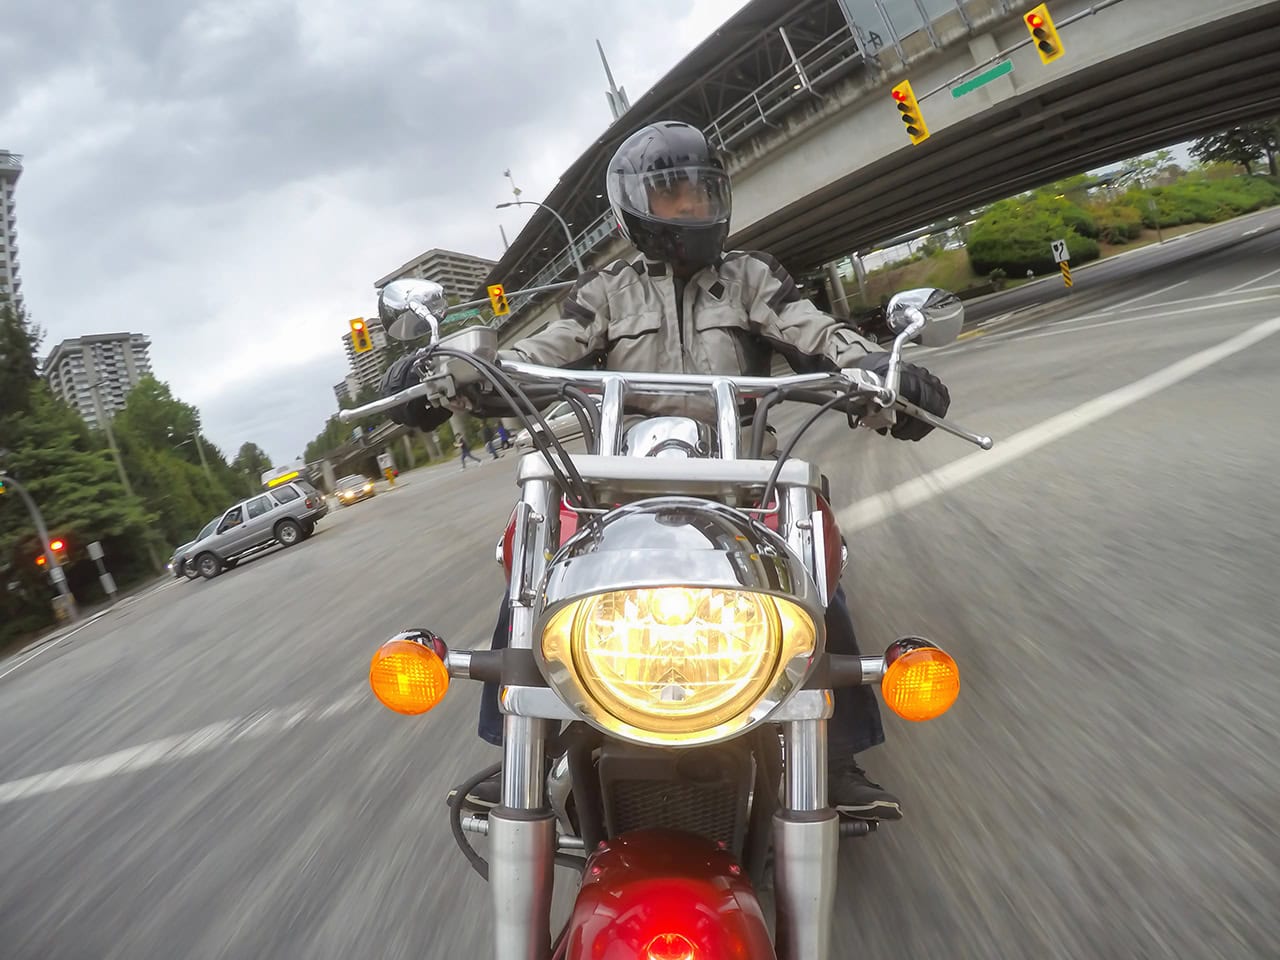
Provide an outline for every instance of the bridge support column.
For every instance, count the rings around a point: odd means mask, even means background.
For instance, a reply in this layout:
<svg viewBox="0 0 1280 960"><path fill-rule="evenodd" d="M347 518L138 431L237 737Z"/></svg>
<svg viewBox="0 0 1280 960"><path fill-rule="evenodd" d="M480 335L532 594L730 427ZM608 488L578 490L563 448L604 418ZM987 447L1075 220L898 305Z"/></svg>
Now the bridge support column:
<svg viewBox="0 0 1280 960"><path fill-rule="evenodd" d="M837 262L832 262L827 265L827 282L829 298L832 308L833 315L842 320L849 320L850 312L844 285Z"/></svg>

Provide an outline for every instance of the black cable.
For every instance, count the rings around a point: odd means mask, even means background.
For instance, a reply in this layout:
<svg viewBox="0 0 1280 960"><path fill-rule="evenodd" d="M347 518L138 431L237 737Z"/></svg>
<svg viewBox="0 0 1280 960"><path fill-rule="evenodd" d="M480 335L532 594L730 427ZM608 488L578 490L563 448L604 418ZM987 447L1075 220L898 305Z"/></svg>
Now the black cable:
<svg viewBox="0 0 1280 960"><path fill-rule="evenodd" d="M763 455L764 438L767 428L768 414L773 406L785 399L785 390L781 388L771 391L763 396L758 403L754 416L749 454L752 459L760 459Z"/></svg>
<svg viewBox="0 0 1280 960"><path fill-rule="evenodd" d="M584 391L570 384L562 384L560 391L561 399L572 402L575 415L583 432L587 447L589 451L595 448L597 438L599 434L601 418L599 408Z"/></svg>
<svg viewBox="0 0 1280 960"><path fill-rule="evenodd" d="M764 489L760 503L761 509L767 509L783 465L790 456L801 437L807 432L822 414L843 402L852 398L848 392L837 395L821 405L799 429L779 455Z"/></svg>
<svg viewBox="0 0 1280 960"><path fill-rule="evenodd" d="M485 376L529 430L531 440L546 461L557 483L567 491L571 491L579 508L593 508L594 502L589 491L569 456L540 413L499 367L470 353L441 347L433 347L432 351L442 356L457 358L468 363ZM559 465L552 456L548 441L554 447L561 461ZM515 396L523 400L527 411L523 411ZM541 427L542 431L533 429L533 421ZM560 466L564 467L565 474L560 471Z"/></svg>
<svg viewBox="0 0 1280 960"><path fill-rule="evenodd" d="M501 763L495 763L475 774L455 789L448 803L450 810L450 826L455 842L472 867L487 883L488 879L488 863L472 846L461 826L461 811L466 795L480 783L491 778L501 770Z"/></svg>

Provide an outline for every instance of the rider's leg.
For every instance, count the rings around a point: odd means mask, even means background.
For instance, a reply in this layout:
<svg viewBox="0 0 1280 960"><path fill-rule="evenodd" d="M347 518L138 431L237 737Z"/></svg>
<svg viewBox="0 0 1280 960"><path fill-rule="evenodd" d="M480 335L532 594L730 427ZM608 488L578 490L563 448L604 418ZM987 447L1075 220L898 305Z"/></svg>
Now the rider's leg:
<svg viewBox="0 0 1280 960"><path fill-rule="evenodd" d="M901 807L897 798L869 779L856 762L854 755L883 742L885 738L877 699L869 686L858 686L834 690L834 713L828 725L829 795L832 806L850 815L863 818L897 819L901 817ZM831 654L860 655L843 588L838 587L826 611L827 649Z"/></svg>

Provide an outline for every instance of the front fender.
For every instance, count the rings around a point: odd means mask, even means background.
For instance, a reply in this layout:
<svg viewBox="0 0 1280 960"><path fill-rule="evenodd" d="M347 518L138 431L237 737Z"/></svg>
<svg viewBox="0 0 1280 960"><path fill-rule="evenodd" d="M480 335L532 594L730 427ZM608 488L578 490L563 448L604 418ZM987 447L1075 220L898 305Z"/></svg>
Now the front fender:
<svg viewBox="0 0 1280 960"><path fill-rule="evenodd" d="M565 960L776 960L759 901L736 858L712 842L692 834L666 830L644 830L625 834L602 845L591 857L570 918Z"/></svg>

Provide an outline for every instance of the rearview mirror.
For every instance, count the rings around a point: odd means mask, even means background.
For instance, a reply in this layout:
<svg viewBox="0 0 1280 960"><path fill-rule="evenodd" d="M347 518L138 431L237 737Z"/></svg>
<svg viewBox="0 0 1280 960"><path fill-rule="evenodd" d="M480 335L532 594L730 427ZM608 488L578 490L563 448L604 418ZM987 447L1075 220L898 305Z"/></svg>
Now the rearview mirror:
<svg viewBox="0 0 1280 960"><path fill-rule="evenodd" d="M955 294L938 288L919 288L898 293L890 301L886 310L886 321L896 336L912 329L911 338L926 347L941 347L953 342L959 334L963 325L964 313L963 304Z"/></svg>
<svg viewBox="0 0 1280 960"><path fill-rule="evenodd" d="M442 286L431 280L403 279L390 282L380 290L378 300L378 315L385 331L392 338L403 341L413 340L429 335L433 343L440 339L440 325L448 312L448 302Z"/></svg>

